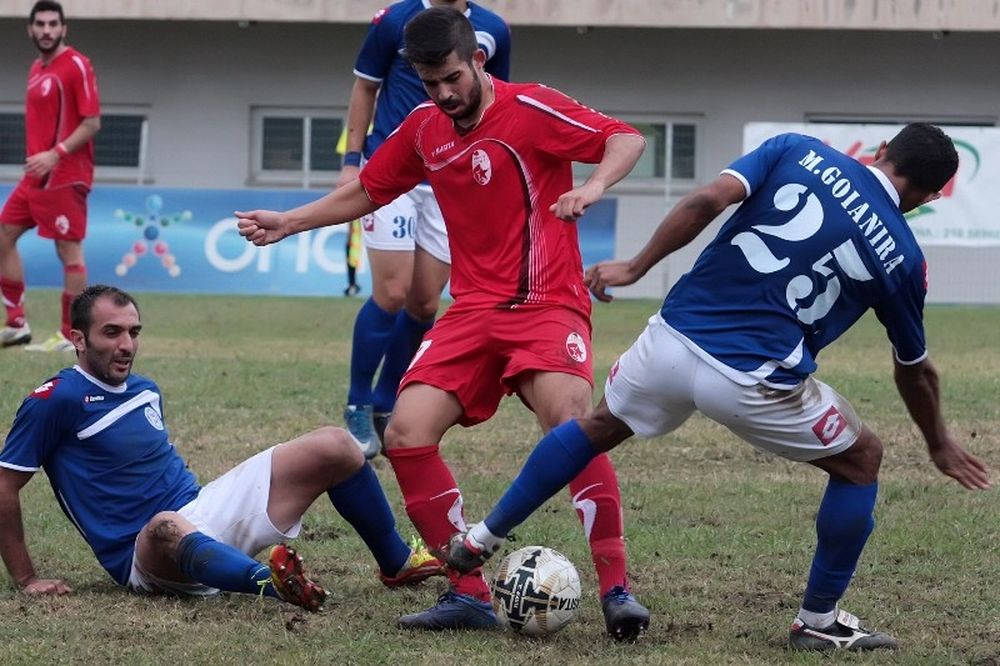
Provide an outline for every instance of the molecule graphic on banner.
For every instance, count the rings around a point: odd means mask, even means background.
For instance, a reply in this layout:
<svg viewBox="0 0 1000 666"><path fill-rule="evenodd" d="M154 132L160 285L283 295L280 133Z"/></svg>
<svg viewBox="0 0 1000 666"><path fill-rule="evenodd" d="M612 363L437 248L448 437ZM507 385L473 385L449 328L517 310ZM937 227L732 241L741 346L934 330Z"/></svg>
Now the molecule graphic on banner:
<svg viewBox="0 0 1000 666"><path fill-rule="evenodd" d="M142 214L131 213L120 209L115 211L115 217L138 227L141 235L133 244L129 252L125 253L115 269L116 274L123 277L132 269L141 258L149 254L159 258L160 262L169 275L174 278L180 275L181 269L176 261L176 257L170 252L168 243L160 238L161 230L169 226L192 218L191 212L187 210L178 213L162 214L163 201L161 196L153 194L145 198L146 213Z"/></svg>

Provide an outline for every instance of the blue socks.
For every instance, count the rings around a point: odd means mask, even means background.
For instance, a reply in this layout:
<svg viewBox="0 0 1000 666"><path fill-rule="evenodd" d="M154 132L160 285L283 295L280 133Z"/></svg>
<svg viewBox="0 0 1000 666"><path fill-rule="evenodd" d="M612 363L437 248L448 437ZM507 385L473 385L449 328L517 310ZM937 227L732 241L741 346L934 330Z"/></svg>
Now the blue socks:
<svg viewBox="0 0 1000 666"><path fill-rule="evenodd" d="M831 478L820 506L817 518L817 532L818 542L802 606L805 610L816 613L832 612L848 586L868 537L874 526L873 512L878 488L878 483L862 486Z"/></svg>
<svg viewBox="0 0 1000 666"><path fill-rule="evenodd" d="M432 326L435 320L423 321L415 319L404 309L398 314L389 340L384 362L373 396L373 411L377 413L388 413L393 410L400 382L407 369L425 334Z"/></svg>
<svg viewBox="0 0 1000 666"><path fill-rule="evenodd" d="M327 493L336 510L355 529L374 556L382 573L388 576L395 576L405 566L410 554L410 549L397 532L394 516L372 467L366 462L357 473L330 489Z"/></svg>
<svg viewBox="0 0 1000 666"><path fill-rule="evenodd" d="M504 537L546 501L579 475L598 453L587 436L574 419L553 429L540 440L527 459L517 477L484 521L485 525L495 537Z"/></svg>
<svg viewBox="0 0 1000 666"><path fill-rule="evenodd" d="M358 312L354 325L351 355L350 384L348 395L348 404L355 405L372 404L372 385L376 371L384 356L397 318L397 314L388 312L379 307L370 297Z"/></svg>
<svg viewBox="0 0 1000 666"><path fill-rule="evenodd" d="M196 531L184 536L178 544L176 559L179 569L190 579L211 587L225 591L258 594L274 597L278 596L271 583L271 573L268 566L257 561L236 548L215 540L205 534Z"/></svg>

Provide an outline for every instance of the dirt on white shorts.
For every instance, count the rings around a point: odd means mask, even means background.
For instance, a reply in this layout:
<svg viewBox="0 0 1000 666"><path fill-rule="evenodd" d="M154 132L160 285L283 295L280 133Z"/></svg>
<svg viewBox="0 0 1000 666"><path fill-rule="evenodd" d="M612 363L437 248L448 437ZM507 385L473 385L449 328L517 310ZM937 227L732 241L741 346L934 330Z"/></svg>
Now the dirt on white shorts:
<svg viewBox="0 0 1000 666"><path fill-rule="evenodd" d="M450 250L443 216L430 186L422 184L374 212L361 218L364 244L368 248L392 251L413 251L416 244L440 261L450 264Z"/></svg>
<svg viewBox="0 0 1000 666"><path fill-rule="evenodd" d="M196 498L177 511L189 521L203 534L234 547L252 557L265 548L298 535L301 529L301 522L297 522L286 533L277 529L267 515L273 447L255 455L205 486ZM134 553L131 573L127 586L134 592L154 594L165 593L186 596L209 596L220 591L197 583L183 583L165 580L143 571Z"/></svg>
<svg viewBox="0 0 1000 666"><path fill-rule="evenodd" d="M730 379L686 345L680 336L669 327L657 312L640 336L612 367L605 385L605 398L610 411L641 437L652 437L668 433L678 428L697 410L726 427L753 446L795 461L812 461L839 453L850 447L860 434L861 422L849 402L829 386L810 377L791 390L770 388L760 384L745 386Z"/></svg>

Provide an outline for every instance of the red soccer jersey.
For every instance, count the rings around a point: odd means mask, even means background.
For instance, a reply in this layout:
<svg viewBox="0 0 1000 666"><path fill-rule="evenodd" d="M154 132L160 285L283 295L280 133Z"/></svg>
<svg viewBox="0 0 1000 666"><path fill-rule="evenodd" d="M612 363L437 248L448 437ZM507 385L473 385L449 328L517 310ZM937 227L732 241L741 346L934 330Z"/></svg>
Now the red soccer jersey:
<svg viewBox="0 0 1000 666"><path fill-rule="evenodd" d="M67 48L46 66L38 58L33 64L28 75L26 102L26 146L28 155L52 149L60 142L65 140L81 123L84 117L100 116L99 96L93 67L87 58L71 47ZM93 178L94 156L93 140L87 145L62 158L45 180L29 176L25 178L32 186L50 188L74 184L91 187Z"/></svg>
<svg viewBox="0 0 1000 666"><path fill-rule="evenodd" d="M521 308L536 305L563 305L590 316L590 299L583 282L583 269L575 224L558 219L548 209L560 196L573 188L571 161L595 163L602 159L607 139L616 134L637 134L634 128L582 105L554 89L537 84L510 84L491 78L496 98L476 127L464 136L457 132L450 118L430 103L418 106L374 154L361 173L361 182L372 202L383 206L425 179L430 182L443 214L451 247L453 308Z"/></svg>

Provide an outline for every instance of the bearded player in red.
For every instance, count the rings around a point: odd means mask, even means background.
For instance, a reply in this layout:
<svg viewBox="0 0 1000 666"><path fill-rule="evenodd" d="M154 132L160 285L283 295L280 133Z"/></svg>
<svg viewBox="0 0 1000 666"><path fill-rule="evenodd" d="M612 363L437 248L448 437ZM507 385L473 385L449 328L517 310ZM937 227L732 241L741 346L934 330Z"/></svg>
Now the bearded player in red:
<svg viewBox="0 0 1000 666"><path fill-rule="evenodd" d="M94 70L86 57L65 43L67 29L59 2L41 0L34 5L29 16L28 33L40 55L28 73L25 122L27 156L24 169L25 174L0 211L0 291L6 311L6 324L0 331L0 347L30 343L31 335L24 308L24 270L16 245L18 238L37 224L39 237L53 240L64 271L61 329L43 343L26 347L33 351L74 351L70 339L70 303L87 285L82 243L86 232L88 194L93 181L94 155L93 138L100 128L100 103Z"/></svg>
<svg viewBox="0 0 1000 666"><path fill-rule="evenodd" d="M508 84L487 75L472 27L462 14L444 7L425 10L406 24L405 51L433 101L417 107L374 154L358 179L313 202L284 213L269 211L238 212L240 233L257 245L268 245L297 232L353 220L391 201L426 178L440 202L451 242L453 304L425 337L402 381L396 408L386 431L385 447L405 500L407 513L430 548L443 550L452 534L463 529L462 496L438 449L443 434L456 423L469 426L491 418L504 394L515 393L535 413L544 432L589 410L592 390L590 302L583 276L575 219L634 167L646 144L635 128L583 106L555 90L536 84ZM629 593L619 488L611 461L602 454L570 484L573 503L584 526L597 571L607 629L616 639L633 639L648 627L649 612ZM490 628L497 624L481 569L465 574L449 572L450 588L431 609L400 618L403 628ZM585 184L574 189L571 161L598 164Z"/></svg>

